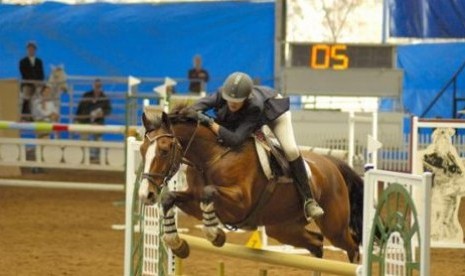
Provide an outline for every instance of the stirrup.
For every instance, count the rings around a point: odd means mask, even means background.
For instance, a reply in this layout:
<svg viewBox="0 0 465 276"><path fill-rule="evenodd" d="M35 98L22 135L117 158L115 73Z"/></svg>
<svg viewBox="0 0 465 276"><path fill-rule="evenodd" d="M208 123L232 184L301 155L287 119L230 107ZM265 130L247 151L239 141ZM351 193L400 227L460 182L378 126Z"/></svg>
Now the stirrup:
<svg viewBox="0 0 465 276"><path fill-rule="evenodd" d="M315 201L312 197L311 199L307 199L304 204L304 213L307 220L307 221L311 221L311 220L322 216L323 214L324 216L324 211L319 205L316 200Z"/></svg>

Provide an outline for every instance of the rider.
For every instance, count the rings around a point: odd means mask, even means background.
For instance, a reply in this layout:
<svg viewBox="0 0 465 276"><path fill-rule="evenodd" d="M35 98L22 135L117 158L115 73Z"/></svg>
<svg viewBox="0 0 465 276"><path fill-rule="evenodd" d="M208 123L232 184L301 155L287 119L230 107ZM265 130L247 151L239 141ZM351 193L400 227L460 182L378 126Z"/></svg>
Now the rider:
<svg viewBox="0 0 465 276"><path fill-rule="evenodd" d="M199 100L191 107L198 112L198 120L204 125L208 127L217 135L219 140L223 145L233 147L241 145L255 131L259 129L264 125L268 125L279 141L289 162L295 184L304 201L304 214L308 221L323 215L324 211L313 198L309 184L309 177L302 157L295 141L291 118L289 98L284 98L275 91L268 87L253 85L253 81L246 73L236 72L228 76L223 85L216 93ZM216 113L215 120L200 112L210 110L212 108Z"/></svg>

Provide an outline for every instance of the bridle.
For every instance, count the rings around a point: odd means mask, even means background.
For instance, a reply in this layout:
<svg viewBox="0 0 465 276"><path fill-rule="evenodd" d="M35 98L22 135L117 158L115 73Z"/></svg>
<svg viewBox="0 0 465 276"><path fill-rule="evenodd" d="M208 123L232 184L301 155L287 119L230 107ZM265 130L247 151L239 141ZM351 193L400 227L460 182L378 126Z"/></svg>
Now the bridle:
<svg viewBox="0 0 465 276"><path fill-rule="evenodd" d="M150 173L152 172L142 173L142 179L146 179L153 184L155 184L155 178L162 178L163 181L161 186L164 186L176 173L179 169L182 163L184 163L193 166L192 162L186 159L185 156L191 145L193 141L197 131L199 124L197 124L196 128L191 136L187 145L183 153L182 146L179 140L175 135L173 129L171 129L171 133L167 133L158 135L154 137L150 137L149 134L154 129L146 131L145 137L149 140L150 144L156 142L161 138L168 138L173 139L171 148L170 146L170 151L166 154L168 157L169 166L166 167L165 170L159 173L158 172Z"/></svg>

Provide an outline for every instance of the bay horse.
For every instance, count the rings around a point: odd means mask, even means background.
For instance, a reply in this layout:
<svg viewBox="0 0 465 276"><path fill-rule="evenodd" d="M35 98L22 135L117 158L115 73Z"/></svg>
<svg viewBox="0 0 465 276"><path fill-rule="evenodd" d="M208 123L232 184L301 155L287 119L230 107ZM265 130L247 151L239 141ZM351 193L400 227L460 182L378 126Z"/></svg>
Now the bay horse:
<svg viewBox="0 0 465 276"><path fill-rule="evenodd" d="M215 246L222 246L225 241L225 234L218 224L250 230L263 225L268 235L282 243L306 249L319 258L323 258L323 240L325 236L333 245L346 251L350 262L359 262L359 246L362 242L363 192L363 181L346 163L338 159L309 152L303 152L303 156L311 169L314 195L316 199L326 213L315 221L322 233L307 229L308 224L303 212L303 203L293 183L276 183L275 189L265 201L260 198L272 185L260 167L252 137L239 148L227 148L218 143L216 135L208 128L203 126L197 122L189 109L179 105L169 114L165 113L149 120L144 112L142 119L146 132L140 150L144 163L144 171L138 195L144 204L154 204L158 194L167 181L179 170L181 163L189 164L186 171L187 189L183 191L170 191L162 190L160 197L163 215L164 232L163 239L165 243L178 257L185 258L190 254L188 244L178 236L174 216L174 206L178 207L187 214L195 217L203 222L203 231L207 239Z"/></svg>

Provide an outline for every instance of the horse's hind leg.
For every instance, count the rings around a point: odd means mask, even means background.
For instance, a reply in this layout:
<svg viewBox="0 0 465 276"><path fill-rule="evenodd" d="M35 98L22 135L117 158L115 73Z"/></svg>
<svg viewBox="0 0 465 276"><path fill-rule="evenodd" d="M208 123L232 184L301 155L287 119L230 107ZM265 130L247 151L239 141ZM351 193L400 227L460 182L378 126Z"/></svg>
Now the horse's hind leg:
<svg viewBox="0 0 465 276"><path fill-rule="evenodd" d="M347 227L346 230L337 233L327 237L331 242L334 246L338 247L346 251L350 262L353 263L359 263L360 259L359 247L354 238L351 232Z"/></svg>
<svg viewBox="0 0 465 276"><path fill-rule="evenodd" d="M307 221L299 219L299 221L295 221L287 223L277 225L265 226L266 232L268 236L273 238L277 240L281 243L307 249L315 256L319 258L323 258L323 236L319 233L311 231L305 228Z"/></svg>

